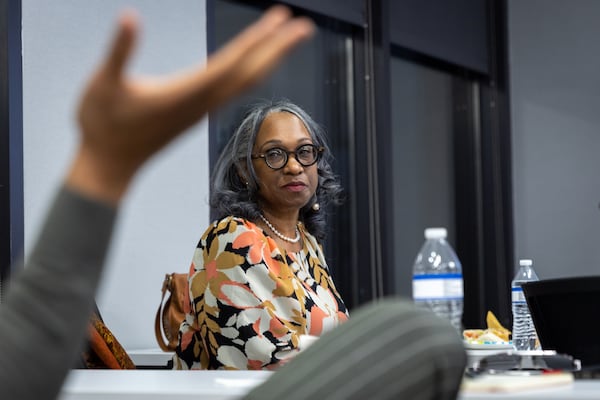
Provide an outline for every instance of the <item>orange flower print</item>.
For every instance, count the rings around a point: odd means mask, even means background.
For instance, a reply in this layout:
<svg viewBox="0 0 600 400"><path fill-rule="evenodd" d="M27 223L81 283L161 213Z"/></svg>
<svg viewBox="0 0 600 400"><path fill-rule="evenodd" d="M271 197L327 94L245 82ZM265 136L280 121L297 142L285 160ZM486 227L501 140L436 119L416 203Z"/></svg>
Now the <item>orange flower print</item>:
<svg viewBox="0 0 600 400"><path fill-rule="evenodd" d="M304 247L297 253L285 253L278 248L276 242L252 222L236 217L226 217L210 226L203 235L194 254L190 275L190 311L180 329L180 341L173 364L180 369L260 369L273 370L298 354L298 336L304 334L320 335L336 326L347 318L347 311L332 282L323 255L315 238L301 226Z"/></svg>

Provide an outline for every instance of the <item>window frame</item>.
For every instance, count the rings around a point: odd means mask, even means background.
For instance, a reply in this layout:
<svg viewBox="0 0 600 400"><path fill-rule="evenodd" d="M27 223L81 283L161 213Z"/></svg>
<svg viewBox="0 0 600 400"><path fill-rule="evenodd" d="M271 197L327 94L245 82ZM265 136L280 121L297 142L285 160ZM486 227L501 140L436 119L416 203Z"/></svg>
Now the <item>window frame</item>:
<svg viewBox="0 0 600 400"><path fill-rule="evenodd" d="M9 277L18 260L22 257L24 242L23 166L22 78L21 37L21 0L0 0L0 213L2 224L0 224L0 301L2 300Z"/></svg>

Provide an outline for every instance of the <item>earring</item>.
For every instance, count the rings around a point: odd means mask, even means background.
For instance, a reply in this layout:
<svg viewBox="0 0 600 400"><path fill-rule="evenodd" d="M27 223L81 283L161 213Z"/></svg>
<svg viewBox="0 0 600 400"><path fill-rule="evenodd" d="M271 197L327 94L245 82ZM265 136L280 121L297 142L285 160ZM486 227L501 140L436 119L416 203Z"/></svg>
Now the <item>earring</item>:
<svg viewBox="0 0 600 400"><path fill-rule="evenodd" d="M320 210L320 206L318 202L315 202L312 206L313 211L315 211L315 212Z"/></svg>

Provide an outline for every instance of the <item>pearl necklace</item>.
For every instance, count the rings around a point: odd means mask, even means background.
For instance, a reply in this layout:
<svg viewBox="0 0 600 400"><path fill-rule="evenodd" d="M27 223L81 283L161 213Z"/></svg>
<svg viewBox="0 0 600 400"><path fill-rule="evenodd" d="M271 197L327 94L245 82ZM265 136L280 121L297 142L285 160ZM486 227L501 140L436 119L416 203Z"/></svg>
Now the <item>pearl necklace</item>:
<svg viewBox="0 0 600 400"><path fill-rule="evenodd" d="M300 239L300 233L298 227L295 228L296 233L296 237L295 238L291 238L284 235L279 232L262 214L258 214L262 220L271 230L277 236L281 239L288 242L293 243L297 243Z"/></svg>

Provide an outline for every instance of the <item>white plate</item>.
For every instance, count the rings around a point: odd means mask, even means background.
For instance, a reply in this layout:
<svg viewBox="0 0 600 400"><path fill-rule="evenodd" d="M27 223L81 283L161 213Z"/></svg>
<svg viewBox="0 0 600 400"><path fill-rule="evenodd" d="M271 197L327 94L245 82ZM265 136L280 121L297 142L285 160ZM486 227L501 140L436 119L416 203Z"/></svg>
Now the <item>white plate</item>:
<svg viewBox="0 0 600 400"><path fill-rule="evenodd" d="M464 346L466 349L477 350L497 350L499 349L514 350L513 344L507 342L489 343L482 343L484 344L476 343L470 343L464 340Z"/></svg>

